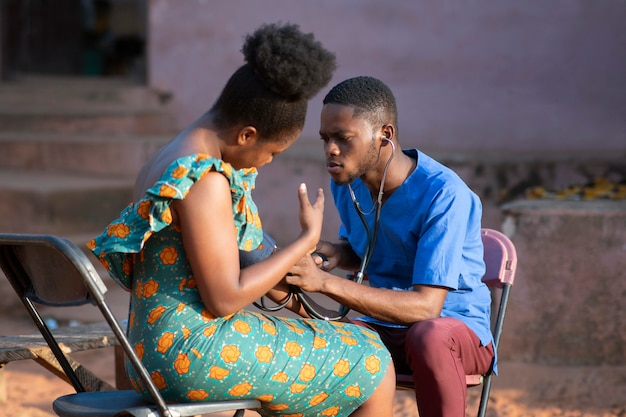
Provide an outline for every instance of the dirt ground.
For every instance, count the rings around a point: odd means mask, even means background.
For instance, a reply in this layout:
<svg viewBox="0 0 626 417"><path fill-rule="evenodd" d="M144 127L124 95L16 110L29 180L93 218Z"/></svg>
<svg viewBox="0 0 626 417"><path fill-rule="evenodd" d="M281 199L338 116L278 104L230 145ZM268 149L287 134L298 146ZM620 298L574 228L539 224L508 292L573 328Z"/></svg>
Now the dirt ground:
<svg viewBox="0 0 626 417"><path fill-rule="evenodd" d="M491 417L547 417L551 416L570 417L626 417L626 366L549 366L525 363L504 362L499 363L500 375L494 378L487 415ZM7 401L0 404L0 417L54 417L51 405L54 398L64 394L73 392L71 386L51 374L32 360L8 363L3 370L7 389ZM113 385L115 380L113 361L114 357L112 348L88 351L71 355L94 373ZM6 335L35 332L35 327L21 311L18 304L14 309L2 311L0 315L0 334ZM413 393L406 391L396 391L394 417L418 417ZM97 315L91 316L93 309L88 307L89 313L70 309L59 316L56 308L55 313L60 321L79 316L83 321L99 321ZM469 388L467 416L475 416L481 388ZM114 311L125 311L125 296L116 296L115 290L110 298ZM249 411L245 416L254 416L259 414ZM221 417L231 415L222 413L213 415Z"/></svg>

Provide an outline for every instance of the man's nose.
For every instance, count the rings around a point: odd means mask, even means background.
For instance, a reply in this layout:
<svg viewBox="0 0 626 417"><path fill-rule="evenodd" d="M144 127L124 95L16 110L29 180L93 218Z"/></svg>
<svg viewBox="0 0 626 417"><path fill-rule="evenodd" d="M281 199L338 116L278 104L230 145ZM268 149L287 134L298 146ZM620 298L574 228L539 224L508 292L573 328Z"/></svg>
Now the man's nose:
<svg viewBox="0 0 626 417"><path fill-rule="evenodd" d="M325 143L324 148L325 154L328 156L335 156L339 154L339 148L334 140L330 140Z"/></svg>

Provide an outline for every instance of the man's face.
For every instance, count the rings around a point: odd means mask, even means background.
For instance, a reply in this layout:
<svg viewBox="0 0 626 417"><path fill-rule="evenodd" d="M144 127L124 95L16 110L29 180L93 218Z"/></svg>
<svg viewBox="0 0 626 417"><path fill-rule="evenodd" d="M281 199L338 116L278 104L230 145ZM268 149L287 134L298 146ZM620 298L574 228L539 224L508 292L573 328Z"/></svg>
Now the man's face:
<svg viewBox="0 0 626 417"><path fill-rule="evenodd" d="M371 124L365 118L353 118L354 107L335 104L325 104L321 113L320 136L324 143L324 149L328 171L335 184L348 184L372 170L378 161L379 153L376 136Z"/></svg>

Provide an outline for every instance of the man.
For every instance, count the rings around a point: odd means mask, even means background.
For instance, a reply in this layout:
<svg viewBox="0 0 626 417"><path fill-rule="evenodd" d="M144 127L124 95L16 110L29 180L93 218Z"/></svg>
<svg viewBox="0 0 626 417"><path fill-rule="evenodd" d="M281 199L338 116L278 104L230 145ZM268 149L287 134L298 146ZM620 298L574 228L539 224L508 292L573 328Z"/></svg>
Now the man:
<svg viewBox="0 0 626 417"><path fill-rule="evenodd" d="M490 321L490 293L480 279L484 273L483 248L480 234L482 209L480 200L454 172L416 149L402 150L398 138L396 102L391 90L381 81L371 77L356 77L337 84L326 96L321 114L320 136L323 141L333 198L341 219L338 243L320 242L315 250L326 258L321 269L316 265L320 260L304 259L292 270L286 281L307 291L323 293L345 306L365 315L353 322L377 331L392 354L397 374L413 374L419 416L464 416L466 405L465 374L486 374L494 358ZM357 270L367 262L368 287L327 272L333 269ZM376 242L371 251L368 247L374 238Z"/></svg>

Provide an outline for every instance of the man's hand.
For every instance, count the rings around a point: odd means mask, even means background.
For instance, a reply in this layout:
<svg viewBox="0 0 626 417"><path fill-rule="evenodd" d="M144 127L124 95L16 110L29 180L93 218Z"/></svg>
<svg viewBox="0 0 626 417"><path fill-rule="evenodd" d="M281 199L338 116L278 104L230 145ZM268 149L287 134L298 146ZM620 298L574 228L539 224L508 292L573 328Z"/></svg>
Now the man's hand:
<svg viewBox="0 0 626 417"><path fill-rule="evenodd" d="M312 256L306 256L300 259L297 264L290 269L289 274L285 277L285 281L289 284L294 285L301 288L302 290L310 292L321 292L323 289L324 282L328 274L319 267L317 262L321 261L321 257L314 255Z"/></svg>

